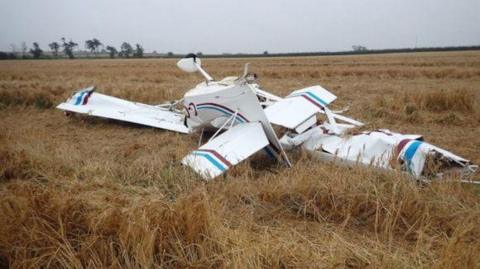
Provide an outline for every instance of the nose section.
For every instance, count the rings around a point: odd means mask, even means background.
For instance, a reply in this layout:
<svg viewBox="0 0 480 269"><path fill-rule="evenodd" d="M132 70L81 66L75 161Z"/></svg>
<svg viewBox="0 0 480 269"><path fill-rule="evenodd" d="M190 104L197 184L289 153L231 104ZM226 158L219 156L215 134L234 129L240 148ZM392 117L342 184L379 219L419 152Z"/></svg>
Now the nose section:
<svg viewBox="0 0 480 269"><path fill-rule="evenodd" d="M189 128L194 129L200 126L201 126L202 122L199 116L198 117L198 112L194 103L185 102L184 105L185 112L186 116L185 123Z"/></svg>
<svg viewBox="0 0 480 269"><path fill-rule="evenodd" d="M198 116L198 112L196 107L194 103L192 102L185 102L184 104L184 108L186 111L187 116L188 118L192 118Z"/></svg>

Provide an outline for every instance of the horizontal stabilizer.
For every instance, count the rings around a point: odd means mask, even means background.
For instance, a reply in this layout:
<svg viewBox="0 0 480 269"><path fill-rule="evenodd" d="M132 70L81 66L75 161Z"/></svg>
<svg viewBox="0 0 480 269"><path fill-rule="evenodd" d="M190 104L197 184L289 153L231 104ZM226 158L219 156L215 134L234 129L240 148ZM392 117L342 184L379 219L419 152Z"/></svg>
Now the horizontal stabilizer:
<svg viewBox="0 0 480 269"><path fill-rule="evenodd" d="M290 95L283 99L266 108L265 112L269 121L274 124L282 126L293 130L306 122L313 116L321 111L329 104L335 100L336 96L320 86L314 86L292 92Z"/></svg>
<svg viewBox="0 0 480 269"><path fill-rule="evenodd" d="M58 105L57 108L62 110L117 120L128 122L184 133L188 133L191 131L184 124L184 114L172 111L165 108L128 101L114 97L94 92L94 88L92 87L77 92L65 102Z"/></svg>
<svg viewBox="0 0 480 269"><path fill-rule="evenodd" d="M212 179L220 175L233 166L244 160L269 144L261 123L259 122L251 122L233 126L232 128L207 143L198 149L188 155L182 160L182 164L190 166L193 170L199 174L205 179Z"/></svg>

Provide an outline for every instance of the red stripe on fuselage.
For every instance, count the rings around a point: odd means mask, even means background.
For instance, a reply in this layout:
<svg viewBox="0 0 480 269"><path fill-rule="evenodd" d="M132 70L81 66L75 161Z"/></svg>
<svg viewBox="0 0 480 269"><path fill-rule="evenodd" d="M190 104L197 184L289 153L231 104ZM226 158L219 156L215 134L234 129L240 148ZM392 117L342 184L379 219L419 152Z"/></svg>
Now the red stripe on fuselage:
<svg viewBox="0 0 480 269"><path fill-rule="evenodd" d="M398 145L397 148L397 155L398 157L400 153L408 142L412 141L412 139L403 139L405 140L401 140Z"/></svg>

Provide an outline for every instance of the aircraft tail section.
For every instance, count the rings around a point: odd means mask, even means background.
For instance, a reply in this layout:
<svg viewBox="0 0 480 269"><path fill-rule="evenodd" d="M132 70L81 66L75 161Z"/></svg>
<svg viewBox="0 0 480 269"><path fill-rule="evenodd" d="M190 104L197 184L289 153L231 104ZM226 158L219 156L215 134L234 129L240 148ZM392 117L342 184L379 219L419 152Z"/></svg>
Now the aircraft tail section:
<svg viewBox="0 0 480 269"><path fill-rule="evenodd" d="M198 149L193 151L182 160L182 164L187 165L193 169L197 173L207 180L212 179L222 174L235 165L249 157L269 144L267 137L260 122L250 122L236 125L212 140L202 146Z"/></svg>
<svg viewBox="0 0 480 269"><path fill-rule="evenodd" d="M315 115L325 109L327 105L334 101L337 97L325 89L320 86L314 86L294 91L285 98L266 108L265 113L271 122L289 129L295 130L299 133L303 132L307 128L316 122Z"/></svg>

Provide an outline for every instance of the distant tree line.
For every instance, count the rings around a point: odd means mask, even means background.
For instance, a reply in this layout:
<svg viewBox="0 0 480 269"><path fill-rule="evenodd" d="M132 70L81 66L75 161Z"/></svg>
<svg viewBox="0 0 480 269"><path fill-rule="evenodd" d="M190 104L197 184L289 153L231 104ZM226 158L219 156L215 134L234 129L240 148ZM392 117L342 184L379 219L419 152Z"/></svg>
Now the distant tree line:
<svg viewBox="0 0 480 269"><path fill-rule="evenodd" d="M335 51L301 52L277 53L273 53L266 51L262 53L233 53L211 54L204 54L203 57L206 58L238 58L261 57L297 57L320 56L330 56L353 55L374 54L399 53L429 52L459 51L480 50L480 46L462 46L440 47L409 48L391 49L368 49L364 46L360 46L360 48L356 47L351 50L347 51ZM172 58L181 56L182 55L167 54L166 58Z"/></svg>
<svg viewBox="0 0 480 269"><path fill-rule="evenodd" d="M368 49L364 46L360 45L354 45L351 50L347 51L327 52L304 52L282 53L271 53L266 50L262 53L253 54L237 53L205 54L197 51L197 55L207 58L233 58L256 57L285 57L308 56L343 55L375 54L390 53L402 53L423 52L480 50L480 46L462 46L440 47L411 48L389 49ZM71 59L75 58L74 50L78 47L78 44L70 39L61 38L60 42L53 42L48 45L50 51L50 55L46 55L37 42L34 42L29 50L25 42L21 42L20 49L12 43L11 48L11 52L4 52L0 51L0 60L10 59L29 58L39 59L40 58L52 58L67 57ZM95 38L85 41L85 47L89 52L90 56L99 57L99 52L103 55L107 55L111 58L115 58L119 57L126 58L140 58L144 57L144 49L139 43L133 46L127 42L123 42L119 49L111 45L104 46L98 39ZM182 57L184 54L176 54L171 51L163 54L158 54L155 50L153 54L148 57L175 58ZM61 51L64 55L59 55Z"/></svg>
<svg viewBox="0 0 480 269"><path fill-rule="evenodd" d="M0 59L13 59L24 58L22 59L31 58L35 59L46 58L52 58L67 57L70 59L74 59L78 53L74 53L79 44L70 39L69 41L65 37L61 37L60 42L55 41L48 44L50 51L50 55L47 56L41 48L38 42L33 42L32 47L29 51L25 42L22 42L20 46L20 52L14 44L11 45L12 52L0 52ZM113 45L108 45L104 48L103 42L96 38L93 39L85 41L85 47L90 54L89 57L92 55L97 58L100 52L107 53L110 58L122 57L127 58L133 57L136 58L144 58L144 49L138 42L134 47L127 42L122 43L119 51Z"/></svg>

